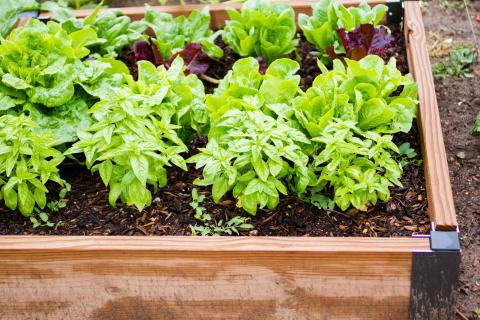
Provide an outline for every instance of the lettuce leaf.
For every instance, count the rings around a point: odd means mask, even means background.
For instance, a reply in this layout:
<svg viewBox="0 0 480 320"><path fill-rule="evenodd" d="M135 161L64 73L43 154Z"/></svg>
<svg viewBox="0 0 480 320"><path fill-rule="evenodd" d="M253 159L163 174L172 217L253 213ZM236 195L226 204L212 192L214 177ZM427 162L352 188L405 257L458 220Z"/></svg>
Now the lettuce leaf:
<svg viewBox="0 0 480 320"><path fill-rule="evenodd" d="M34 0L2 0L0 3L0 36L3 36L7 34L15 24L23 11L30 10L38 10L38 2Z"/></svg>
<svg viewBox="0 0 480 320"><path fill-rule="evenodd" d="M156 11L148 5L146 5L146 11L144 21L154 32L156 37L154 41L158 48L164 60L166 60L176 53L184 49L188 44L195 43L200 43L203 49L209 56L218 58L223 56L223 50L213 43L220 33L213 33L210 29L210 15L207 7L200 11L193 9L188 17L182 15L175 18L170 14Z"/></svg>
<svg viewBox="0 0 480 320"><path fill-rule="evenodd" d="M240 13L233 9L228 9L229 20L227 20L222 36L223 40L238 54L243 57L261 57L270 63L279 58L284 57L293 51L298 42L296 35L296 28L293 9L288 4L282 3L277 3L270 5L267 0L249 0L244 3Z"/></svg>
<svg viewBox="0 0 480 320"><path fill-rule="evenodd" d="M211 60L209 56L203 51L201 44L197 43L193 43L187 45L183 50L178 52L168 59L166 65L169 69L171 64L178 56L182 57L185 64L186 72L199 75L206 72L210 66Z"/></svg>
<svg viewBox="0 0 480 320"><path fill-rule="evenodd" d="M132 22L130 18L118 10L109 11L100 13L102 7L102 3L96 7L92 14L85 18L81 19L76 18L73 11L52 1L42 4L42 10L52 11L54 20L60 22L63 28L69 33L86 29L91 29L95 31L97 35L96 39L89 39L85 45L90 49L92 55L99 57L116 57L124 47L133 43L138 40L146 40L147 36L143 34L147 27L146 23L142 21L136 21Z"/></svg>
<svg viewBox="0 0 480 320"><path fill-rule="evenodd" d="M382 26L377 28L370 24L362 24L352 31L348 32L343 29L337 29L337 33L339 34L347 58L355 60L359 60L368 55L373 54L377 55L383 58L386 58L386 51L390 46L394 39L389 33L388 29ZM332 58L338 57L335 53ZM334 51L330 50L329 55Z"/></svg>
<svg viewBox="0 0 480 320"><path fill-rule="evenodd" d="M358 128L362 130L369 130L381 133L409 132L417 111L417 86L410 75L403 76L397 69L395 59L391 59L387 65L379 56L370 55L358 61L345 59L346 66L339 60L334 60L333 70L329 71L325 66L320 64L322 74L315 79L311 88L307 90L305 96L297 98L295 102L298 117L303 125L313 138L321 133L329 122L334 118L339 118L357 123Z"/></svg>
<svg viewBox="0 0 480 320"><path fill-rule="evenodd" d="M40 135L51 135L55 145L59 145L77 140L77 131L86 129L93 121L88 113L89 105L94 103L87 103L88 99L83 98L79 95L77 95L67 103L57 108L43 108L39 105L32 105L27 109L29 116L38 126L35 131Z"/></svg>
<svg viewBox="0 0 480 320"><path fill-rule="evenodd" d="M0 50L0 69L1 81L4 86L25 92L29 102L42 104L47 107L56 107L67 103L75 94L74 84L80 81L80 76L85 73L85 67L80 59L89 54L89 50L84 47L83 38L96 38L95 32L89 28L69 34L62 29L60 25L54 22L43 23L34 19L30 19L26 26L13 30L9 39L1 39Z"/></svg>
<svg viewBox="0 0 480 320"><path fill-rule="evenodd" d="M343 6L341 2L337 0L322 0L313 6L313 13L311 17L304 14L299 14L298 19L298 23L306 39L317 48L322 56L322 62L326 63L332 61L329 55L332 56L345 54L345 49L342 43L340 34L336 30L343 30L343 32L351 32L361 25L370 25L375 28L385 15L388 9L386 5L377 5L372 8L363 0L359 6L347 8Z"/></svg>

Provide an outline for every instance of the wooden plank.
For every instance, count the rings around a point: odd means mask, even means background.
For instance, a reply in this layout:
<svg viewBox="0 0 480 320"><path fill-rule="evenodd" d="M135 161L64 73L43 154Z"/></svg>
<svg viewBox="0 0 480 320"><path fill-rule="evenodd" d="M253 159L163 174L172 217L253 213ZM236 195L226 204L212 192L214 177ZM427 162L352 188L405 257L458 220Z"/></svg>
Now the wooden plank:
<svg viewBox="0 0 480 320"><path fill-rule="evenodd" d="M120 236L12 236L0 236L0 251L5 252L10 251L40 251L44 250L53 251L112 251L116 250L131 251L211 251L240 252L245 251L282 252L396 252L431 251L428 238L410 238L406 237L398 238L335 237L207 237L159 236L143 237Z"/></svg>
<svg viewBox="0 0 480 320"><path fill-rule="evenodd" d="M230 3L228 4L220 3L208 5L212 19L212 26L217 28L223 26L228 17L226 12L226 8L234 8L239 10L243 4L239 3ZM157 11L170 13L174 16L187 15L193 10L202 10L206 5L204 4L190 4L185 6L177 5L155 6L152 7ZM312 12L311 6L319 1L316 0L296 0L289 2L296 14L300 13L311 14ZM106 10L121 10L126 15L130 16L134 20L140 20L144 17L145 7L132 7L105 9ZM75 11L75 15L80 18L85 17L91 14L92 9L84 9ZM344 5L348 7L353 6L358 6L361 0L341 0ZM388 1L386 0L368 0L369 5L384 4ZM43 13L41 17L49 17L49 13Z"/></svg>
<svg viewBox="0 0 480 320"><path fill-rule="evenodd" d="M449 173L442 131L430 61L427 49L425 32L419 3L415 1L405 1L405 36L410 70L418 84L419 88L418 92L420 104L419 121L425 172L427 189L429 216L436 230L455 230L458 226L455 212Z"/></svg>
<svg viewBox="0 0 480 320"><path fill-rule="evenodd" d="M429 250L428 239L366 239L324 238L236 238L128 237L0 237L0 319L263 319L408 319L412 250Z"/></svg>

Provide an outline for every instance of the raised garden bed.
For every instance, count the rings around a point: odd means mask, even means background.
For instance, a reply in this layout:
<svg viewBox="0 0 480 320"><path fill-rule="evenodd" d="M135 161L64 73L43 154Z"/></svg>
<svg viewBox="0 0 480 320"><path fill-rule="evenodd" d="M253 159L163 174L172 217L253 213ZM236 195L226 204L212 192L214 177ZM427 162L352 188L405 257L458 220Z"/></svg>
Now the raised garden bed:
<svg viewBox="0 0 480 320"><path fill-rule="evenodd" d="M395 319L416 318L451 319L454 309L453 294L458 274L459 255L457 227L430 65L425 45L425 36L418 3L406 1L404 10L405 38L409 68L419 86L420 111L418 121L424 164L429 216L432 230L431 235L386 238L332 237L226 237L204 238L155 236L151 237L20 236L8 235L0 236L0 270L5 276L0 285L0 314L6 318L91 318L95 319L166 318L183 318L218 319L231 318L259 319L324 318ZM210 7L214 27L220 27L227 17L223 5L214 5ZM179 15L201 6L161 7L155 9ZM134 19L143 18L144 8L125 8L124 12ZM310 2L292 4L296 12L310 13ZM393 16L403 12L394 5L389 8ZM297 204L293 202L286 205L293 214ZM350 5L357 5L358 1L343 1ZM89 13L81 10L77 15L84 16ZM310 233L296 230L299 235Z"/></svg>

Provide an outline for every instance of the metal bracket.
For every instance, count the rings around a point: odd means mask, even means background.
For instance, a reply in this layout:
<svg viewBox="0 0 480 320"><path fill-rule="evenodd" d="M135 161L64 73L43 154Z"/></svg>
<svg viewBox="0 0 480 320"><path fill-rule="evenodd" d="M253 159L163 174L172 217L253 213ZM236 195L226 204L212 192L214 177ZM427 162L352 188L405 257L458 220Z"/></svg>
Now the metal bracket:
<svg viewBox="0 0 480 320"><path fill-rule="evenodd" d="M386 4L388 8L387 15L387 23L390 24L398 24L402 22L403 21L404 13L404 9L403 0L388 0Z"/></svg>
<svg viewBox="0 0 480 320"><path fill-rule="evenodd" d="M431 231L430 236L430 245L432 251L460 251L460 243L458 233L457 231Z"/></svg>
<svg viewBox="0 0 480 320"><path fill-rule="evenodd" d="M414 252L412 261L411 289L409 314L411 319L444 320L455 319L455 310L456 290L458 283L460 263L461 258L460 253L460 243L457 231L431 231L430 236L430 240L431 252Z"/></svg>

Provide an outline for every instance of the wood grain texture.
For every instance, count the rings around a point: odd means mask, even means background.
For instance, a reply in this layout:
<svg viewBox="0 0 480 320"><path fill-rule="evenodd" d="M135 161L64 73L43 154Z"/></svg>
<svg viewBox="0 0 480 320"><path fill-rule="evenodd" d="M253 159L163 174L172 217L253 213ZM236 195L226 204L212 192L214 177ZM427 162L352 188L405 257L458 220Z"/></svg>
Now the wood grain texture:
<svg viewBox="0 0 480 320"><path fill-rule="evenodd" d="M389 253L396 252L430 251L429 238L384 238L344 237L200 237L166 236L135 237L125 236L0 236L0 251L4 252L35 251L113 251L117 250L128 251L194 251L201 252L205 251L230 252L260 251L265 252L370 252L385 252Z"/></svg>
<svg viewBox="0 0 480 320"><path fill-rule="evenodd" d="M419 121L422 144L422 150L424 162L427 190L429 216L436 230L455 230L458 226L455 211L442 131L430 61L427 49L425 32L420 7L418 1L405 1L405 36L409 66L410 70L418 84L418 92L420 104Z"/></svg>
<svg viewBox="0 0 480 320"><path fill-rule="evenodd" d="M208 4L212 20L212 27L222 27L228 18L226 11L226 8L231 8L240 9L242 5L241 3L232 3L226 4L221 3L217 4L213 4L209 5ZM206 6L203 4L191 4L183 6L178 5L152 6L156 11L171 13L173 16L188 15L193 9L200 10ZM300 13L311 14L312 12L311 6L317 2L317 0L297 0L289 2L296 14ZM119 8L123 13L129 16L134 20L139 20L144 17L145 7L131 7ZM78 17L85 17L92 13L92 9L84 9L82 10L77 10L74 14ZM341 0L344 5L348 7L351 6L358 6L361 0ZM385 4L388 0L367 0L368 3L372 5L381 4ZM49 13L43 13L41 17L49 17ZM113 9L104 9L108 11Z"/></svg>
<svg viewBox="0 0 480 320"><path fill-rule="evenodd" d="M0 237L0 319L249 319L408 319L412 251L429 249L427 239L365 239L299 238L260 238L120 237Z"/></svg>

